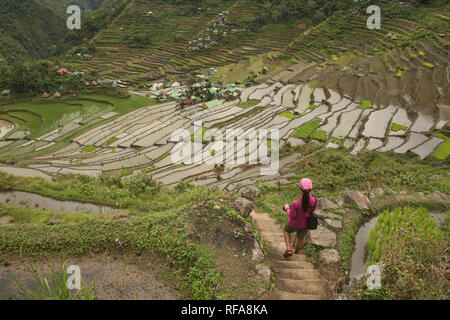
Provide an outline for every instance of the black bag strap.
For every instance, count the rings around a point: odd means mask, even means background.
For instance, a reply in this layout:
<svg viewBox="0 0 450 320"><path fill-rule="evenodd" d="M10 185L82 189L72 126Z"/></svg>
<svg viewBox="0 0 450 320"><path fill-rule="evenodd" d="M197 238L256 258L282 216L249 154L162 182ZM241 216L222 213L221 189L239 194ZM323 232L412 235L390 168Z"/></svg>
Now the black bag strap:
<svg viewBox="0 0 450 320"><path fill-rule="evenodd" d="M315 201L313 207L311 211L311 214L314 213L315 210L317 206L318 202L318 201L317 197L314 197Z"/></svg>

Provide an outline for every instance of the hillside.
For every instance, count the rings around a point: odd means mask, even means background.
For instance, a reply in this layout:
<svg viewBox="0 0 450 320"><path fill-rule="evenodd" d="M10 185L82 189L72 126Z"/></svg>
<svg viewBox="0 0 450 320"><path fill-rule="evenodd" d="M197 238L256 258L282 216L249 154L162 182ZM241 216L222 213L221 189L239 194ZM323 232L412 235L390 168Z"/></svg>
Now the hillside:
<svg viewBox="0 0 450 320"><path fill-rule="evenodd" d="M217 1L215 5L207 4L199 11L191 5L169 2L136 0L130 2L122 14L107 28L101 31L90 43L97 48L97 53L91 62L73 65L85 71L95 70L107 76L125 78L138 85L150 80L166 76L170 78L186 78L187 74L199 68L226 65L266 52L278 51L291 42L298 34L297 26L299 19L294 17L287 22L268 23L260 29L261 22L259 13L265 8L260 2L250 0L228 1ZM189 43L197 39L208 27L210 22L217 18L221 12L227 12L226 17L230 29L241 30L221 41L218 46L196 52L185 51L189 47ZM149 11L153 12L154 16L148 16Z"/></svg>
<svg viewBox="0 0 450 320"><path fill-rule="evenodd" d="M80 1L87 13L81 31L45 39L62 44L54 57L11 66L15 55L24 59L35 46L12 27L0 40L10 45L0 53L0 230L4 241L0 241L0 298L11 298L21 292L1 277L12 273L30 284L32 277L23 273L28 261L50 273L50 262L64 268L63 261L81 265L88 281L97 273L98 295L84 292L82 298L119 299L266 299L287 300L352 299L449 299L448 273L450 210L450 6L444 1L413 0L406 2L379 0L382 11L381 29L367 29L366 1L310 0L121 0L113 1ZM289 257L283 227L288 219L283 207L299 198L299 181L308 176L313 182L312 196L317 197L318 228L307 232L305 246ZM31 30L24 21L25 7L11 5L9 21L25 30L36 42L44 29ZM382 289L368 289L366 280L369 264L382 268ZM59 21L65 1L41 0L49 9L32 2L38 10L52 10L50 16ZM63 292L32 295L24 298L71 299ZM229 137L230 131L239 132L237 137Z"/></svg>
<svg viewBox="0 0 450 320"><path fill-rule="evenodd" d="M31 59L36 59L48 57L55 49L57 41L62 40L67 30L64 19L49 9L40 5L33 0L16 1L0 0L0 32L2 36L0 38L0 54L11 64L25 61Z"/></svg>
<svg viewBox="0 0 450 320"><path fill-rule="evenodd" d="M67 7L71 5L77 5L81 7L82 12L89 12L94 11L100 7L103 3L108 2L112 2L115 0L35 0L42 5L52 9L56 12L60 13L60 14L65 16Z"/></svg>

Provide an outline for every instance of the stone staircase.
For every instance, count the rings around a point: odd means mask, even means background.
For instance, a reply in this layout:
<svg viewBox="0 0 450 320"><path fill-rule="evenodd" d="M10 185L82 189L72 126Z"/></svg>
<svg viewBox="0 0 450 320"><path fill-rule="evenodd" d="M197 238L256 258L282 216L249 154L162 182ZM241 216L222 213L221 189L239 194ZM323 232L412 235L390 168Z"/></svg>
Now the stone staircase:
<svg viewBox="0 0 450 320"><path fill-rule="evenodd" d="M254 211L250 215L255 222L258 230L262 238L269 243L269 257L274 267L276 282L276 289L269 299L276 300L324 300L329 299L330 291L328 281L320 278L318 270L314 269L314 265L308 262L304 254L295 254L286 258L282 254L286 248L282 229L276 220L272 218L266 213L259 214Z"/></svg>

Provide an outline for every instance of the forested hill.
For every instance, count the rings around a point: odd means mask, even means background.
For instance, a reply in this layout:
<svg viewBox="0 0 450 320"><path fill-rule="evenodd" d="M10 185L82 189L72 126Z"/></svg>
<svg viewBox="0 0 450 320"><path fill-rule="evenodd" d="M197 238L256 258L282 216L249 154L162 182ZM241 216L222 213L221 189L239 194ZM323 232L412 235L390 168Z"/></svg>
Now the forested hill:
<svg viewBox="0 0 450 320"><path fill-rule="evenodd" d="M62 16L58 15L50 9L39 4L33 0L22 0L18 1L0 0L0 57L2 55L9 64L20 62L30 59L34 59L43 58L49 56L55 48L56 43L63 38L67 30L65 22Z"/></svg>
<svg viewBox="0 0 450 320"><path fill-rule="evenodd" d="M89 12L93 11L97 9L105 3L114 2L114 0L37 0L35 1L47 7L52 9L56 12L64 15L68 6L73 5L77 5L81 7L82 12Z"/></svg>

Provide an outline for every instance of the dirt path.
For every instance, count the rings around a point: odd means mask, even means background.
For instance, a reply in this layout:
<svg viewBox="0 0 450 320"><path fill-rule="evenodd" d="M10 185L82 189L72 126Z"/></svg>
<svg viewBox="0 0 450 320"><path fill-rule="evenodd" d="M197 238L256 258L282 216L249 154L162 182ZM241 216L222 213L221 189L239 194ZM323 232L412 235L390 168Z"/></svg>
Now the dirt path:
<svg viewBox="0 0 450 320"><path fill-rule="evenodd" d="M285 259L282 255L285 249L285 245L283 233L279 225L276 220L272 218L267 213L259 214L252 212L251 217L255 222L258 230L262 238L268 242L270 246L269 252L271 261L275 268L276 284L277 289L270 298L274 300L322 300L329 299L330 293L328 281L320 278L319 272L314 267L311 263L307 262L305 254L296 254Z"/></svg>

